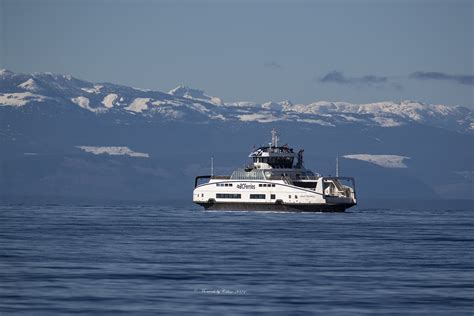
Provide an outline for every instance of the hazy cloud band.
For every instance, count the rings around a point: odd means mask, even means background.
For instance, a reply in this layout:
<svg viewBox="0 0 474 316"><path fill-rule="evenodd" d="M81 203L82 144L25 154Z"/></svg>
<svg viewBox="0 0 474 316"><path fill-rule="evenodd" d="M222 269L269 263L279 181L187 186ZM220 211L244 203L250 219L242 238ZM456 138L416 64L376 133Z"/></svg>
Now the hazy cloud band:
<svg viewBox="0 0 474 316"><path fill-rule="evenodd" d="M342 71L330 71L322 77L318 79L319 82L324 83L332 83L350 85L359 85L363 84L370 85L381 85L390 83L394 88L401 89L401 85L396 82L392 82L394 78L404 78L402 77L397 77L379 76L371 74L363 76L346 76ZM427 72L419 71L411 73L408 77L409 78L417 80L443 80L465 85L474 85L474 75L456 75L439 72Z"/></svg>
<svg viewBox="0 0 474 316"><path fill-rule="evenodd" d="M367 75L359 77L349 77L345 76L342 72L336 71L331 71L321 78L319 80L320 82L325 83L351 84L375 84L385 83L389 80L387 77L372 75Z"/></svg>
<svg viewBox="0 0 474 316"><path fill-rule="evenodd" d="M437 72L424 72L418 71L420 72L415 72L410 75L410 79L411 78L418 80L439 80L452 81L456 82L460 84L470 85L474 85L474 75L454 75L445 73Z"/></svg>

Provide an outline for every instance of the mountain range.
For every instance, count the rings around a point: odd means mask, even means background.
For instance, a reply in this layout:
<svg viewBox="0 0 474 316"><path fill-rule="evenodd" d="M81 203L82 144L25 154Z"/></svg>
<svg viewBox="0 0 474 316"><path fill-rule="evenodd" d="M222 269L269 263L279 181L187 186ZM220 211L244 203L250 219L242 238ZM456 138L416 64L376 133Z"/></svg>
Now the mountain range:
<svg viewBox="0 0 474 316"><path fill-rule="evenodd" d="M359 196L368 198L473 199L474 127L472 109L461 106L436 105L413 101L391 101L362 104L322 101L306 104L294 103L288 100L259 103L250 101L226 101L197 89L179 86L167 93L108 83L93 83L65 75L46 73L21 74L2 69L0 73L0 161L1 165L0 198L4 202L40 199L51 200L62 198L89 199L112 201L124 200L153 201L169 198L190 198L194 176L208 172L209 158L215 156L217 172L227 173L246 163L246 157L252 146L268 143L269 131L274 127L279 130L283 141L305 149L307 166L323 174L334 173L334 157L341 157L341 170L357 177Z"/></svg>
<svg viewBox="0 0 474 316"><path fill-rule="evenodd" d="M138 115L159 120L176 121L208 122L212 121L269 123L281 121L286 122L301 122L331 127L355 124L369 126L391 127L414 123L418 123L463 132L474 132L473 112L468 108L460 106L434 105L412 101L390 102L380 102L365 104L354 104L346 102L335 102L321 101L308 104L294 104L288 100L277 102L272 101L260 103L246 101L234 102L224 102L221 98L207 95L204 91L183 86L179 86L167 93L141 89L106 83L96 84L77 79L69 75L61 75L49 73L16 74L4 69L0 73L0 106L22 107L29 104L40 103L56 104L63 107L78 107L99 115L104 115L122 113L128 115Z"/></svg>

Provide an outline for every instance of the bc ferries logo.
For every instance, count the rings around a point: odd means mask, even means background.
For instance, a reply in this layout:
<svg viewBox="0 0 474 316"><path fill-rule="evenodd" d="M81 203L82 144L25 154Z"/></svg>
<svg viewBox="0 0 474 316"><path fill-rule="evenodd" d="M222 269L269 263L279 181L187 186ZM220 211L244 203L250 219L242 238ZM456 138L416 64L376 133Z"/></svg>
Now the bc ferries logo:
<svg viewBox="0 0 474 316"><path fill-rule="evenodd" d="M242 183L237 185L237 189L255 189L255 185L254 184L250 184Z"/></svg>

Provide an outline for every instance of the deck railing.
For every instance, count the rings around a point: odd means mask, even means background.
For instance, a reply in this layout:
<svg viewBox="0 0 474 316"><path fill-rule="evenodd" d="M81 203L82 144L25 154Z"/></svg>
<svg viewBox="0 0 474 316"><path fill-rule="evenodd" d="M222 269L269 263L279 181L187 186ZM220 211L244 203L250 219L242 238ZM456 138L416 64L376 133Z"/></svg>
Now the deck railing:
<svg viewBox="0 0 474 316"><path fill-rule="evenodd" d="M210 178L213 179L219 179L223 180L230 179L230 176L220 175L214 175Z"/></svg>

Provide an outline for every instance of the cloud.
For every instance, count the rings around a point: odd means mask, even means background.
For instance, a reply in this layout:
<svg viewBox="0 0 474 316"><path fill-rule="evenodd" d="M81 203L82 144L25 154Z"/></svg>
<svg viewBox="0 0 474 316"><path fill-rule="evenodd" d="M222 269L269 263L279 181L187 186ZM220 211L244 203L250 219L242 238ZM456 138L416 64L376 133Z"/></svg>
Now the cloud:
<svg viewBox="0 0 474 316"><path fill-rule="evenodd" d="M418 72L411 73L410 78L418 80L439 80L452 81L456 82L460 84L469 85L474 85L474 75L454 75L445 73L437 72L426 72L418 71Z"/></svg>
<svg viewBox="0 0 474 316"><path fill-rule="evenodd" d="M275 61L267 61L269 62L265 62L264 65L267 68L278 69L282 69L283 67L282 65Z"/></svg>
<svg viewBox="0 0 474 316"><path fill-rule="evenodd" d="M362 76L358 77L348 77L343 74L343 72L335 71L331 71L318 80L320 81L318 82L325 83L350 84L384 84L388 82L388 78L383 76L369 75Z"/></svg>

